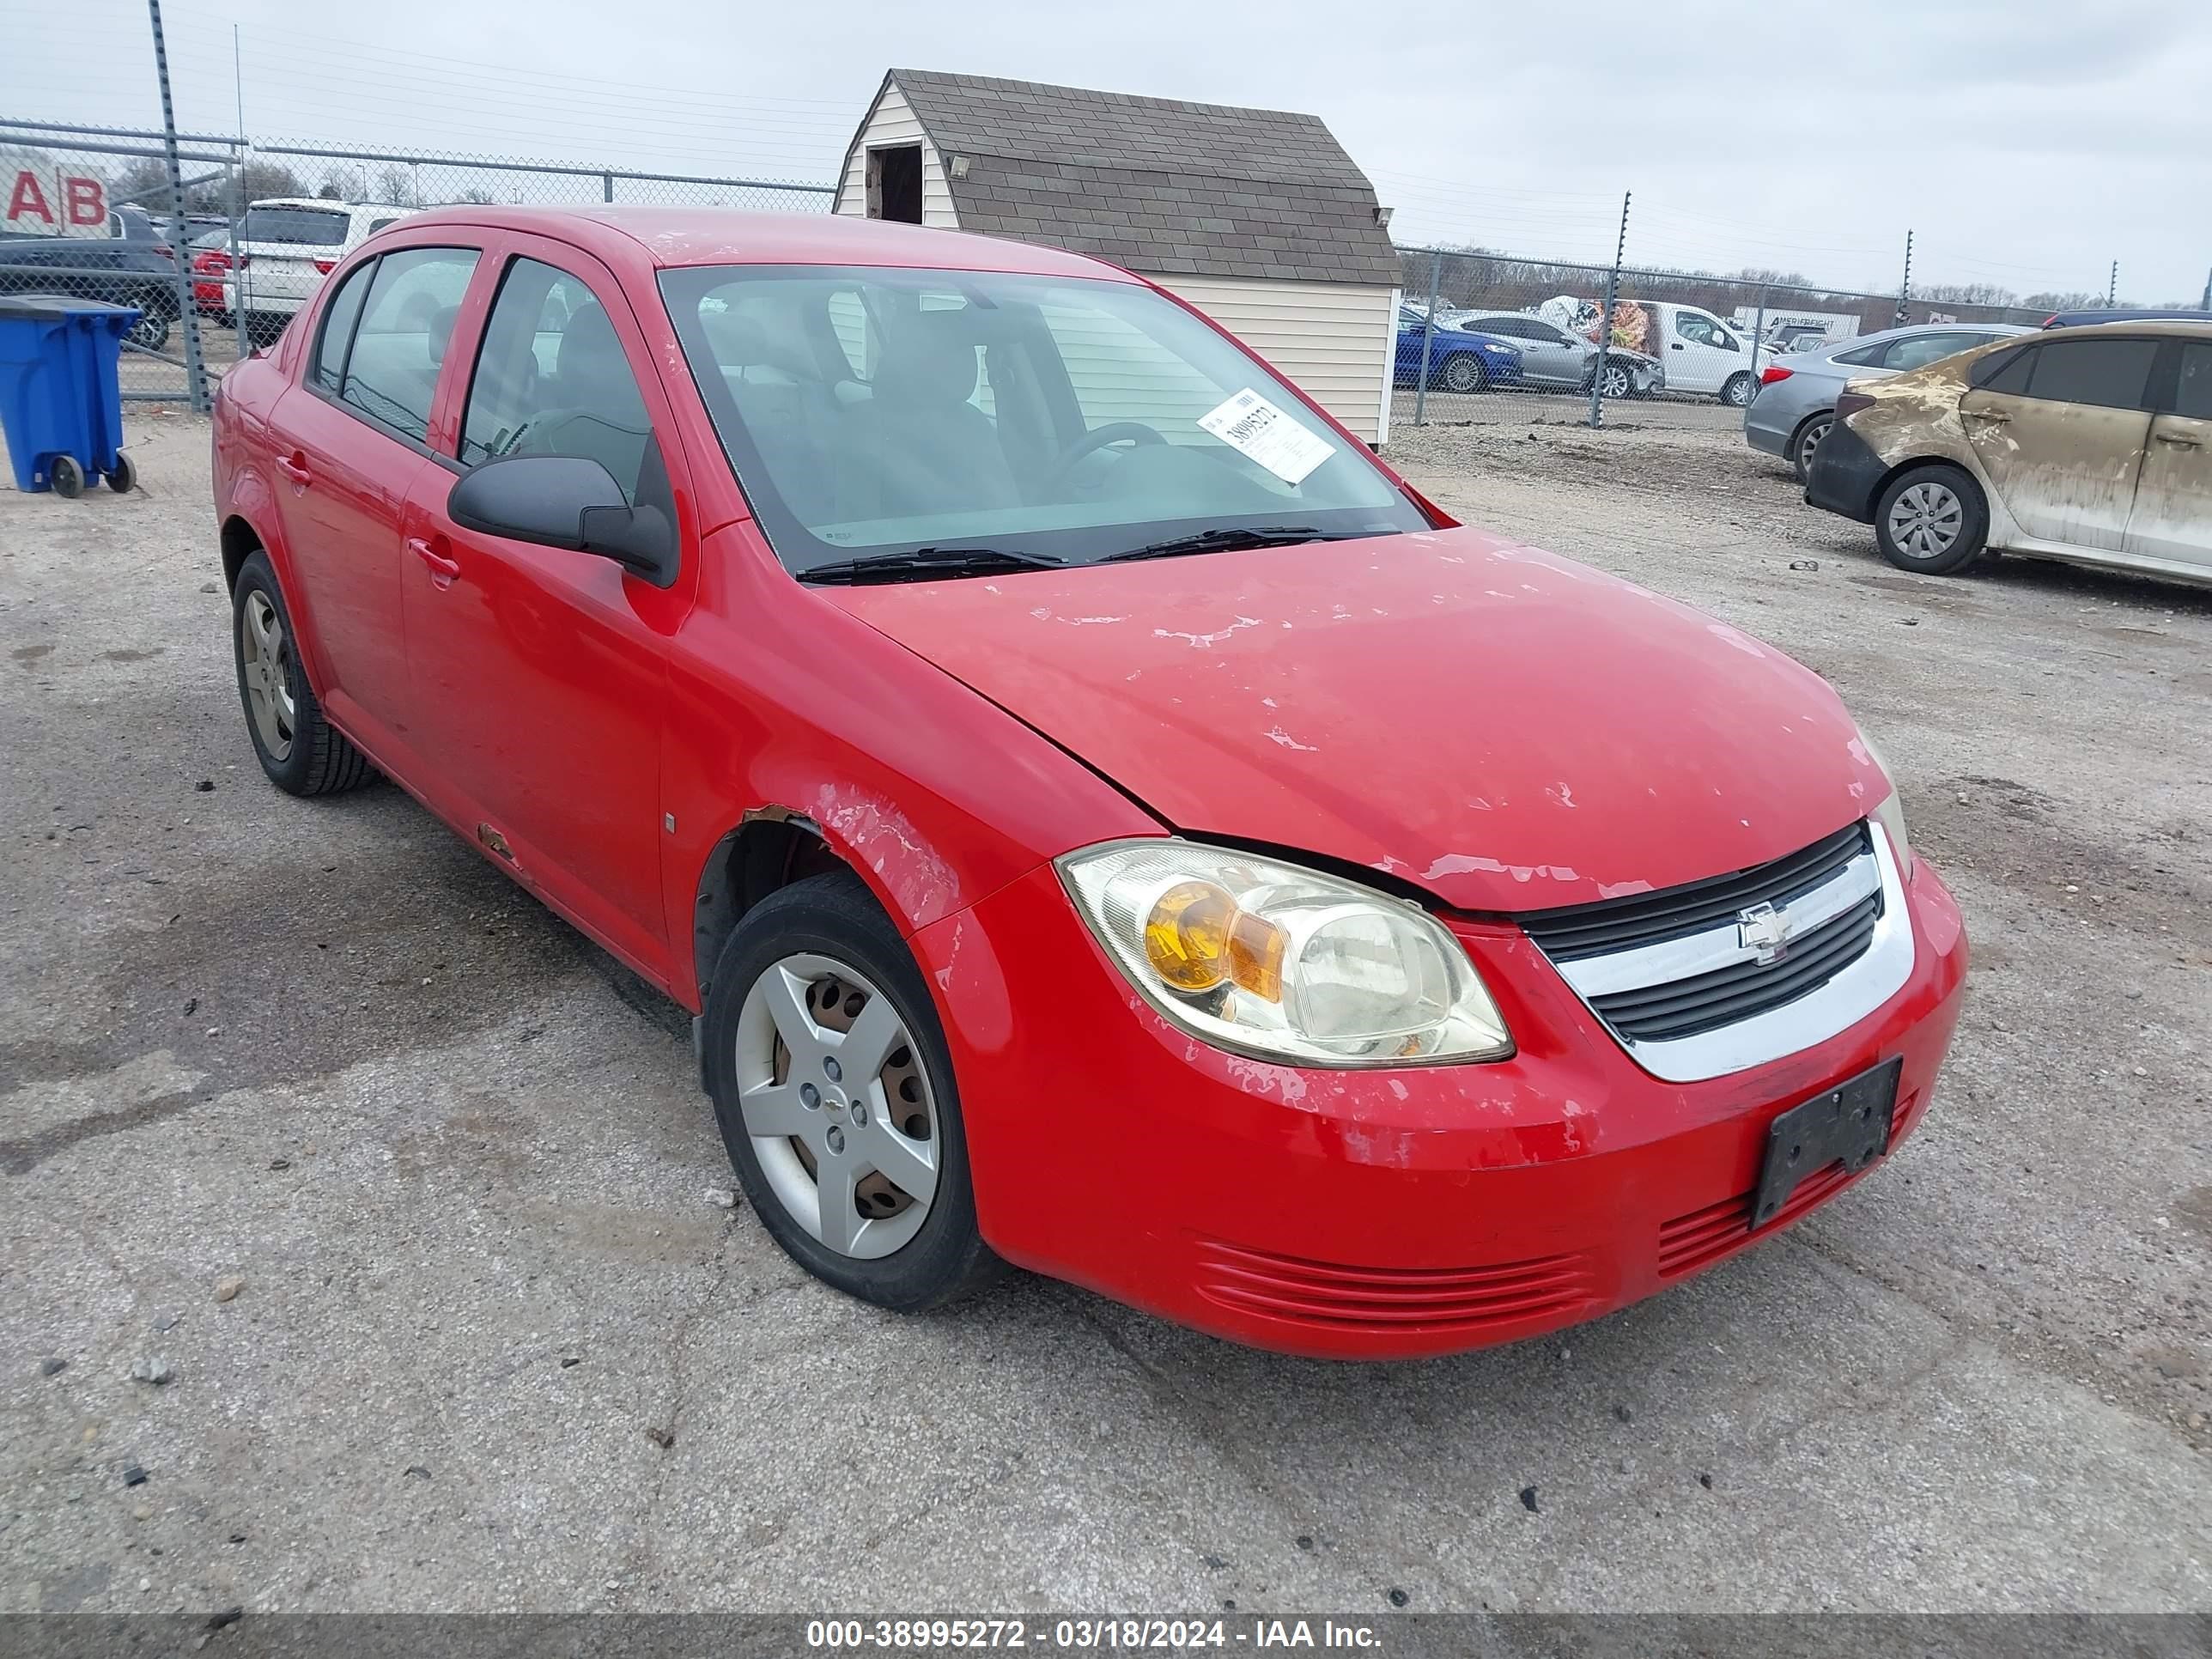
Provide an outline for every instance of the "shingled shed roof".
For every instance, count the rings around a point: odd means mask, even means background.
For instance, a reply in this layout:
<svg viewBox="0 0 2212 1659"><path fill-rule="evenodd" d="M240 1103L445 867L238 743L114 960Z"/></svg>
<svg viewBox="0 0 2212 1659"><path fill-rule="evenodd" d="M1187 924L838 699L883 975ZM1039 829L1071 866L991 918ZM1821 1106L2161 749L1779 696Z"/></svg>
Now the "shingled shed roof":
<svg viewBox="0 0 2212 1659"><path fill-rule="evenodd" d="M889 73L945 162L952 200L962 229L1054 244L1147 273L1279 278L1396 287L1401 269L1368 180L1317 117L969 76L895 69ZM954 177L953 157L965 158L965 173Z"/></svg>

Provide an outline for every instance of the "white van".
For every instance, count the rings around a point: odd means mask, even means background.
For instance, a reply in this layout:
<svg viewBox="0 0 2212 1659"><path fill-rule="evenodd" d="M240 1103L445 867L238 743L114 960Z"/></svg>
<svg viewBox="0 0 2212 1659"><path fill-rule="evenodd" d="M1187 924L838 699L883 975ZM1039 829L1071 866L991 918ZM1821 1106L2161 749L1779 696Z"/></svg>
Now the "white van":
<svg viewBox="0 0 2212 1659"><path fill-rule="evenodd" d="M270 198L251 203L240 225L232 270L226 280L226 305L255 344L270 341L307 301L336 264L370 235L410 214L413 210L392 204L355 204L319 198Z"/></svg>

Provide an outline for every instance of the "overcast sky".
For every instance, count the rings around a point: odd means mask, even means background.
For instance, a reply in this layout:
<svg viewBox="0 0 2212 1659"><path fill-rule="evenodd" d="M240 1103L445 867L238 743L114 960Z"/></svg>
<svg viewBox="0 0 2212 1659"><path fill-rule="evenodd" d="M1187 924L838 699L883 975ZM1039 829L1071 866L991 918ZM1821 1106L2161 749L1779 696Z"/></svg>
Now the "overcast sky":
<svg viewBox="0 0 2212 1659"><path fill-rule="evenodd" d="M179 0L166 8L179 123L203 131L248 133L343 146L415 146L664 170L826 180L886 66L981 73L1320 114L1374 180L1401 243L1442 240L1557 258L1609 258L1621 191L1636 192L1627 243L1632 264L1797 270L1823 282L1893 290L1907 228L1916 231L1915 283L1992 281L2017 290L2102 289L2116 258L2123 294L2149 303L2197 296L2212 258L2212 5L2168 0L1861 0L1849 6L1779 0L1583 0L1577 5L1378 5L1336 0L1133 0L1073 8L1040 0L844 0L836 6L678 0L385 0L340 6L320 0ZM0 0L0 116L129 125L159 124L145 7L133 0ZM238 24L243 74L233 76L233 24Z"/></svg>

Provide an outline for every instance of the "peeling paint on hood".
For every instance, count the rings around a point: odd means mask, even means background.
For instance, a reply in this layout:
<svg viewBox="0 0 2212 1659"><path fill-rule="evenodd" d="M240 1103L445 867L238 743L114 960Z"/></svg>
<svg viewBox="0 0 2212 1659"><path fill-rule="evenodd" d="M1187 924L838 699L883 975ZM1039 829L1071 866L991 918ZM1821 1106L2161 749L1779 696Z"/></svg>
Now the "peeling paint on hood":
<svg viewBox="0 0 2212 1659"><path fill-rule="evenodd" d="M1825 682L1783 654L1691 608L1551 554L1470 529L966 580L818 591L1078 754L1182 831L1265 842L1394 872L1464 909L1518 912L1677 884L1783 856L1850 822L1887 791L1847 714ZM1099 619L1071 630L1065 616Z"/></svg>

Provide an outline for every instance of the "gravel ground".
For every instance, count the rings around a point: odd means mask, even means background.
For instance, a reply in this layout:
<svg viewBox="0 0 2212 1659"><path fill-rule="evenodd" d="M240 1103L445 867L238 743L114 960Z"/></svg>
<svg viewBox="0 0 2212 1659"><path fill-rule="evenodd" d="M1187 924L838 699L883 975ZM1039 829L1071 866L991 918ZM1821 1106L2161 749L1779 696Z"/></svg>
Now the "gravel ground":
<svg viewBox="0 0 2212 1659"><path fill-rule="evenodd" d="M2202 1608L2212 1604L2206 1266L2212 1235L2206 1048L2212 1040L2212 602L2203 594L2008 561L1984 576L1923 581L1879 563L1864 531L1804 509L1778 465L1746 453L1720 413L1592 434L1502 410L1491 424L1404 433L1395 459L1449 508L1685 597L1808 659L1838 685L1899 767L1917 842L1953 879L1976 937L1972 996L1929 1123L1887 1169L1784 1237L1598 1325L1510 1349L1399 1367L1328 1365L1247 1352L1035 1279L938 1316L902 1321L839 1298L789 1267L749 1214L709 1197L731 1183L674 1011L630 983L392 787L313 804L267 788L241 732L207 505L204 424L134 410L140 494L0 499L0 1610L957 1607L1212 1608Z"/></svg>

